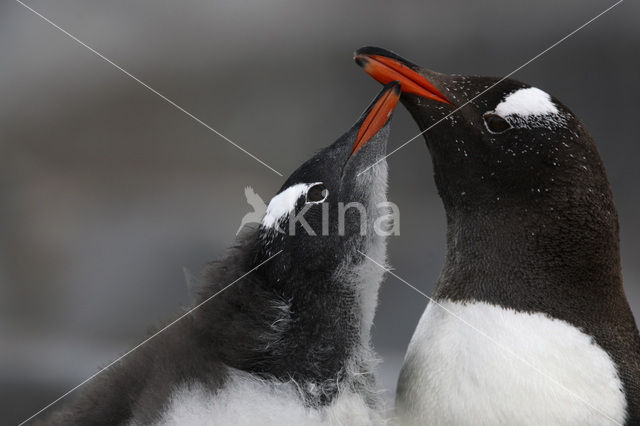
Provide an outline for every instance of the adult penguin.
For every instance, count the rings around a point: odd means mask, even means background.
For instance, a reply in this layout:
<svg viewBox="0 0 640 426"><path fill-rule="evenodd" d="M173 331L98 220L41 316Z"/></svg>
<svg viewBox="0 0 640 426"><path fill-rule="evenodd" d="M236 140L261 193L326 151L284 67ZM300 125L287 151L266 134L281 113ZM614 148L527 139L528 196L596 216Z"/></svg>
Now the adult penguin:
<svg viewBox="0 0 640 426"><path fill-rule="evenodd" d="M580 120L562 102L539 89L515 80L440 74L416 65L387 50L368 46L355 52L355 61L377 81L399 80L402 84L402 100L423 132L433 161L436 184L447 214L447 256L431 303L427 306L410 343L398 383L397 412L402 424L468 424L483 425L504 424L535 425L640 424L640 337L622 286L618 219L606 173L595 144Z"/></svg>

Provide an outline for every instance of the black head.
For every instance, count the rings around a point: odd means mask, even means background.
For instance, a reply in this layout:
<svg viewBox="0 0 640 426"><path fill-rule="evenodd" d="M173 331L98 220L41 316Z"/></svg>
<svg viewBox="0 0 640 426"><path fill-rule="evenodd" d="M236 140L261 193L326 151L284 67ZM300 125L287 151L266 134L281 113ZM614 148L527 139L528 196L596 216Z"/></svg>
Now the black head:
<svg viewBox="0 0 640 426"><path fill-rule="evenodd" d="M379 218L379 204L386 201L387 169L385 161L378 161L385 156L391 115L400 97L400 85L393 81L380 92L353 126L333 143L307 161L291 174L275 197L269 202L266 213L258 231L261 249L259 258L263 259L279 251L283 251L264 268L277 283L285 275L291 278L288 283L296 283L296 277L291 277L292 273L300 274L300 279L324 282L330 281L337 268L344 268L344 259L354 264L362 262L363 258L358 251L366 253L379 237L374 230L375 221ZM362 174L363 169L377 162L374 166Z"/></svg>
<svg viewBox="0 0 640 426"><path fill-rule="evenodd" d="M548 196L567 197L589 191L608 192L608 184L596 146L576 116L558 100L539 89L512 79L441 74L415 65L393 53L379 48L363 48L356 51L356 61L372 76L383 83L389 78L401 81L403 90L402 101L422 130L432 156L437 186L448 211L510 205L525 205Z"/></svg>

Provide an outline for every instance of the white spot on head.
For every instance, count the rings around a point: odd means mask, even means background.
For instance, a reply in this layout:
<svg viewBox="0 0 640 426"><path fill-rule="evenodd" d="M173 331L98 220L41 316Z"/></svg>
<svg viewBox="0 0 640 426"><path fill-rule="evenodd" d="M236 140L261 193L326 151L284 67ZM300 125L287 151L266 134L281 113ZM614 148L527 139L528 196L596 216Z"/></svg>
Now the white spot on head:
<svg viewBox="0 0 640 426"><path fill-rule="evenodd" d="M550 95L540 89L533 87L518 90L506 96L503 101L496 106L494 112L504 118L511 115L516 115L522 117L526 117L535 115L558 114L558 110L551 99Z"/></svg>
<svg viewBox="0 0 640 426"><path fill-rule="evenodd" d="M273 228L285 216L294 209L299 198L304 195L311 186L313 186L319 182L314 183L301 183L295 184L273 197L268 206L265 215L262 220L262 226L269 228Z"/></svg>

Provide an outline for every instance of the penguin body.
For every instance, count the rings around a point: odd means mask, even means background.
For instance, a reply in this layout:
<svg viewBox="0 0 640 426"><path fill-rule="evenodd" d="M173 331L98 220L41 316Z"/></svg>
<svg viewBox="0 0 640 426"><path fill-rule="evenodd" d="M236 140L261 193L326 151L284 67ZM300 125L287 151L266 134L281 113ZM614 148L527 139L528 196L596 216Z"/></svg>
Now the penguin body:
<svg viewBox="0 0 640 426"><path fill-rule="evenodd" d="M396 412L402 424L560 424L640 424L640 337L622 286L617 215L605 170L593 140L577 117L558 100L543 91L516 80L441 74L420 67L380 47L358 49L355 61L381 83L390 77L403 83L402 101L423 131L432 159L436 183L447 216L447 252L435 292L411 340L398 383Z"/></svg>
<svg viewBox="0 0 640 426"><path fill-rule="evenodd" d="M596 409L605 413L622 425L625 417L626 403L622 383L613 360L591 337L567 322L549 317L541 313L520 312L484 302L457 302L442 300L439 305L429 303L420 321L409 346L399 382L398 397L402 402L398 409L403 424L479 424L484 425L507 424L532 425L551 424L556 425L569 424L598 425L607 423ZM563 386L557 385L550 380L558 380ZM589 405L582 403L578 398L588 401Z"/></svg>
<svg viewBox="0 0 640 426"><path fill-rule="evenodd" d="M375 381L376 358L370 343L370 330L383 271L366 260L362 253L384 259L386 251L385 235L374 232L374 221L390 219L375 208L386 199L387 171L385 162L368 173L357 175L362 167L380 159L386 153L390 116L400 97L399 83L387 85L348 132L297 169L269 204L261 225L241 231L236 243L222 260L211 263L203 273L203 286L198 302L199 307L91 381L76 399L49 418L46 424L75 425L174 425L337 424L366 425L383 423L382 409ZM340 203L362 203L369 215L360 218L358 211L347 210L338 221Z"/></svg>
<svg viewBox="0 0 640 426"><path fill-rule="evenodd" d="M301 398L296 383L271 380L262 380L239 370L229 369L227 383L219 390L213 391L198 383L186 384L173 392L159 423L163 425L201 425L205 424L220 425L280 425L284 424L313 426L329 424L362 425L381 424L381 414L374 412L369 404L359 393L351 391L341 392L330 404L320 408L309 408Z"/></svg>

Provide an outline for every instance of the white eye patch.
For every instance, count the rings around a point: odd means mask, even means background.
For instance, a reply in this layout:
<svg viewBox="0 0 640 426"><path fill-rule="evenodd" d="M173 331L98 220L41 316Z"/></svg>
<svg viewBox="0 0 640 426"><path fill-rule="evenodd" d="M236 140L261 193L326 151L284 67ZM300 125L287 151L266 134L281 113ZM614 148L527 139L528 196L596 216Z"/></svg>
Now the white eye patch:
<svg viewBox="0 0 640 426"><path fill-rule="evenodd" d="M524 128L554 128L566 126L567 122L567 118L558 108L552 100L549 94L535 87L530 87L517 90L507 95L493 110L486 113L500 116L509 123L511 127Z"/></svg>
<svg viewBox="0 0 640 426"><path fill-rule="evenodd" d="M543 91L535 87L531 87L517 90L505 97L503 101L496 106L494 113L505 118L511 115L516 115L523 118L530 116L553 114L558 114L559 112L557 108L552 101L550 95Z"/></svg>
<svg viewBox="0 0 640 426"><path fill-rule="evenodd" d="M269 228L273 228L281 219L287 215L294 209L299 198L307 193L308 189L317 183L300 183L291 186L272 198L266 210L265 215L262 220L262 226Z"/></svg>

